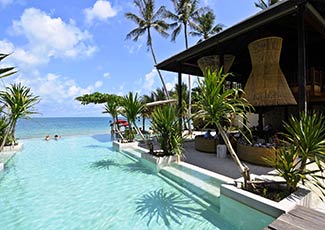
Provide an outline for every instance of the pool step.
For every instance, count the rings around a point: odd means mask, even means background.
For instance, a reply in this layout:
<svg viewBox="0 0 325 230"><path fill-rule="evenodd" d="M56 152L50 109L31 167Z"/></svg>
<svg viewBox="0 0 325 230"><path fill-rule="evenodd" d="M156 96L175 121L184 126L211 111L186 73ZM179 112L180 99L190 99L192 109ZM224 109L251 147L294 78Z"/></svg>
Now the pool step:
<svg viewBox="0 0 325 230"><path fill-rule="evenodd" d="M161 174L165 176L179 184L181 186L186 188L190 191L194 193L201 198L214 205L218 207L219 207L219 205L220 187L212 184L195 176L189 174L173 166L167 166L160 170Z"/></svg>
<svg viewBox="0 0 325 230"><path fill-rule="evenodd" d="M204 199L192 191L186 188L182 185L166 176L160 173L159 172L158 176L167 183L179 190L181 192L188 197L189 197L199 204L203 207L210 212L216 213L214 214L216 215L220 215L220 209L219 205L212 204L211 202Z"/></svg>

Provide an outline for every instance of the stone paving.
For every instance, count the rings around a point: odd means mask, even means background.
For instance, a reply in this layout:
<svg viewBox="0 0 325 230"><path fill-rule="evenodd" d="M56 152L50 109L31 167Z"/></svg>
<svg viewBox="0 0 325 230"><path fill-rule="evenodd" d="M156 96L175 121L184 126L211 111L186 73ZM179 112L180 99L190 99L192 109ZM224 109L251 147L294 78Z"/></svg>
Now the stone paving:
<svg viewBox="0 0 325 230"><path fill-rule="evenodd" d="M237 179L241 177L239 170L230 155L228 154L226 158L218 158L216 154L210 153L206 153L195 150L194 141L193 139L188 139L184 144L185 151L184 156L182 160L186 162L219 174L235 179ZM251 174L260 175L275 174L276 172L274 168L255 165L249 163L243 162L245 164L249 167ZM325 198L323 198L324 201L320 200L319 195L321 194L313 192L313 194L310 208L312 208L325 213L325 202Z"/></svg>

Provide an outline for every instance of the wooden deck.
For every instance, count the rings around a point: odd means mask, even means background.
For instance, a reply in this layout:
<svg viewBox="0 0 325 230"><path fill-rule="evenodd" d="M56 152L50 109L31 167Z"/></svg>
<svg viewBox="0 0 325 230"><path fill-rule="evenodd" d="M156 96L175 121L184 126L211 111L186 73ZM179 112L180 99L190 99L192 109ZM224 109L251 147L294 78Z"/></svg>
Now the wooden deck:
<svg viewBox="0 0 325 230"><path fill-rule="evenodd" d="M312 209L306 208L302 206L297 206L297 207L288 213L284 214L283 214L270 224L268 227L264 228L264 230L287 230L300 229L309 230L307 229L314 230L324 230L325 228L325 214Z"/></svg>

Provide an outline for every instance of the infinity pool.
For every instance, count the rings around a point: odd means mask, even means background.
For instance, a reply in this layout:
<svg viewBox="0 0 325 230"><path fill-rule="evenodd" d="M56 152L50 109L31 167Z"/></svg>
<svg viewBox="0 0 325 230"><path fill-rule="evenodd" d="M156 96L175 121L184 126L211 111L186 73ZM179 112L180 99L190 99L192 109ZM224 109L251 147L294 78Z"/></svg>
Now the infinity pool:
<svg viewBox="0 0 325 230"><path fill-rule="evenodd" d="M58 141L53 140L47 141L32 139L24 141L24 150L20 152L9 162L0 178L0 228L8 230L51 229L113 229L206 229L244 229L248 226L259 229L271 222L272 218L245 207L227 198L223 198L226 203L224 208L207 205L197 201L191 192L182 192L170 183L166 183L162 176L155 172L135 158L113 151L111 143L105 135L62 138ZM239 221L234 221L236 212L243 213ZM249 221L256 220L258 224Z"/></svg>

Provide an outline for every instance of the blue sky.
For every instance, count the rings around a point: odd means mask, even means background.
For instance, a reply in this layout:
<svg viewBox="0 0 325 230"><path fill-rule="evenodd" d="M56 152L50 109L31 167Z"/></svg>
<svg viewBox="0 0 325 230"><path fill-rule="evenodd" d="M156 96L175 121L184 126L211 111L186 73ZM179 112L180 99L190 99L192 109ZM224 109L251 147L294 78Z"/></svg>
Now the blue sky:
<svg viewBox="0 0 325 230"><path fill-rule="evenodd" d="M5 62L1 62L1 66L16 66L19 71L16 75L1 80L0 88L14 82L21 82L32 89L33 93L41 97L41 101L36 107L41 117L89 116L102 116L102 105L91 105L83 106L73 98L84 94L98 91L104 93L112 93L120 95L125 95L130 91L147 94L161 85L159 78L154 68L151 53L147 51L145 36L135 42L131 40L125 40L126 34L137 26L134 23L125 19L124 14L128 12L137 12L132 0L58 0L54 1L34 0L0 0L0 53L13 53ZM255 0L201 0L201 6L208 6L213 9L216 15L216 22L221 23L229 27L254 14L259 11L254 5ZM182 34L177 38L176 42L171 42L169 38L165 39L154 33L153 42L158 62L163 60L183 50L185 46ZM177 80L174 74L163 72L168 88L173 87ZM171 0L156 0L156 6L166 5L168 9L172 10ZM194 45L199 38L190 38L189 45Z"/></svg>

